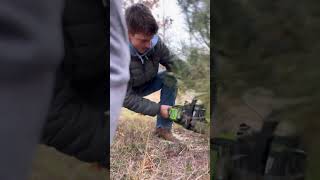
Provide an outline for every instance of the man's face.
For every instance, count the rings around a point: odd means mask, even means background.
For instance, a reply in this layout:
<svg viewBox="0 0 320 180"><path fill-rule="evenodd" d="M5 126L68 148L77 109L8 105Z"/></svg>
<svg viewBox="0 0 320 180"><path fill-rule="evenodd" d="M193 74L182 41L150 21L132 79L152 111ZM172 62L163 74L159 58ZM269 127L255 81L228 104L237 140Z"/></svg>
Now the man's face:
<svg viewBox="0 0 320 180"><path fill-rule="evenodd" d="M147 35L143 33L137 33L133 34L129 33L129 40L133 46L139 53L143 53L147 51L151 46L151 40L153 36L154 35Z"/></svg>

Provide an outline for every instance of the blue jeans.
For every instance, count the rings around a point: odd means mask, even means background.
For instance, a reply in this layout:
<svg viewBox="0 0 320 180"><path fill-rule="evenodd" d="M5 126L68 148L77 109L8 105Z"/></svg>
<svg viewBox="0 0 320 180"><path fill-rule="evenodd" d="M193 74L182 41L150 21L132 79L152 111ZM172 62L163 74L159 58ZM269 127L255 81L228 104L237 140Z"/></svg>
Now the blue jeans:
<svg viewBox="0 0 320 180"><path fill-rule="evenodd" d="M150 83L149 83L142 88L142 90L139 94L143 96L146 96L161 89L160 98L160 104L163 105L168 105L173 106L175 103L175 101L177 93L177 88L176 83L173 85L167 86L164 82L164 78L166 75L166 71L159 73L158 74ZM165 128L171 130L173 122L170 120L162 118L159 114L157 117L156 128Z"/></svg>

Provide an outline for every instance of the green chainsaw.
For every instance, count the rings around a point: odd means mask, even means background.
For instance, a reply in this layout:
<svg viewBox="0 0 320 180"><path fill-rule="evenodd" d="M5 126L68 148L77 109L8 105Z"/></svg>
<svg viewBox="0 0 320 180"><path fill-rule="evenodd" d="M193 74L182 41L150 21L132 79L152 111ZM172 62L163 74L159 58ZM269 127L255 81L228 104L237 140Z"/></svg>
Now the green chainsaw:
<svg viewBox="0 0 320 180"><path fill-rule="evenodd" d="M194 98L190 104L186 101L184 105L178 105L172 106L169 110L169 119L174 122L181 125L185 128L193 131L199 133L204 133L207 127L207 122L205 116L206 109L205 109L203 104L197 104L197 99Z"/></svg>

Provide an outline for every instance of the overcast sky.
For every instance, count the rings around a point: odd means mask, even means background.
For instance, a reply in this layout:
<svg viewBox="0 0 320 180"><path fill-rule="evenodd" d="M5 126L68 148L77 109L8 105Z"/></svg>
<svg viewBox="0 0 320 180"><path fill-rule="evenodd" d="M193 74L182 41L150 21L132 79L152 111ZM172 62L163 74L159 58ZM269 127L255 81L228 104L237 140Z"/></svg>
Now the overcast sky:
<svg viewBox="0 0 320 180"><path fill-rule="evenodd" d="M183 13L176 0L160 0L159 3L160 7L153 10L153 14L157 20L162 20L163 15L171 17L173 20L172 24L169 29L166 30L166 35L170 40L170 41L169 45L173 47L174 49L178 47L180 47L180 41L185 41L185 43L188 43L189 36L188 34L187 27ZM162 29L160 29L160 32L162 32Z"/></svg>

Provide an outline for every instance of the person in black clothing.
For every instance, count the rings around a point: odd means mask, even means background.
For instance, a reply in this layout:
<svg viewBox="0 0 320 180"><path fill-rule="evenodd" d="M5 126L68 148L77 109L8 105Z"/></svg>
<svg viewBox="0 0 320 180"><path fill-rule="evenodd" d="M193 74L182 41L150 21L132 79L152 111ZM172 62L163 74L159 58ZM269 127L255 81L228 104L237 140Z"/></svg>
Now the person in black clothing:
<svg viewBox="0 0 320 180"><path fill-rule="evenodd" d="M117 123L117 118L119 114L126 91L127 83L129 79L129 49L127 45L128 41L125 23L121 8L121 1L111 1L110 24L110 103L108 99L107 88L106 84L109 84L107 77L108 46L107 21L107 8L108 4L99 0L66 0L63 19L63 30L65 49L65 56L57 71L54 92L46 123L44 127L41 142L42 143L55 148L59 151L85 162L96 163L100 166L108 168L109 152L109 144L111 143ZM109 126L108 117L104 114L110 114L110 128ZM111 105L109 113L109 104Z"/></svg>
<svg viewBox="0 0 320 180"><path fill-rule="evenodd" d="M63 18L63 32L65 51L64 58L57 71L53 97L40 142L55 148L59 151L69 155L73 156L82 161L94 163L98 163L104 167L108 167L109 137L109 124L104 114L107 110L109 105L106 85L108 82L106 74L107 70L107 58L108 60L107 47L108 40L107 33L107 8L101 0L66 0Z"/></svg>

